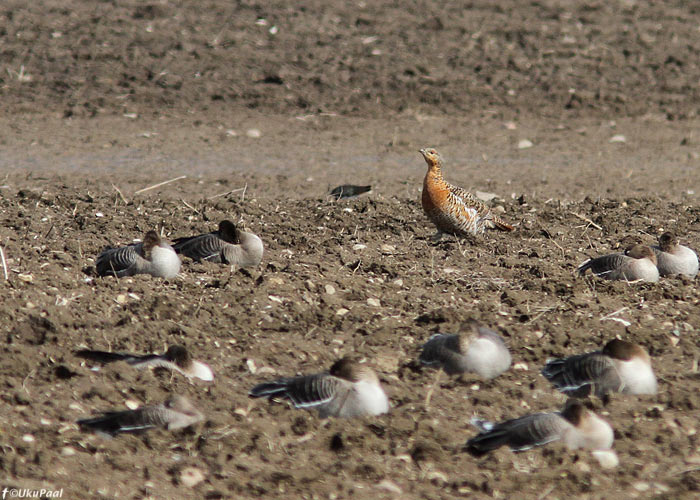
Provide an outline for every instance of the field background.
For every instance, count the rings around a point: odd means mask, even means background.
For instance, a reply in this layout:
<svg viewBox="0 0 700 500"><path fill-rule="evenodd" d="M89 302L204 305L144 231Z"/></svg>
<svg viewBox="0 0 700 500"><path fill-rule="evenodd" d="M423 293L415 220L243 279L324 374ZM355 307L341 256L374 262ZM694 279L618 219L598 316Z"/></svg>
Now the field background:
<svg viewBox="0 0 700 500"><path fill-rule="evenodd" d="M64 488L64 498L564 498L696 498L700 492L698 281L673 277L654 284L611 283L574 277L575 266L587 257L618 250L633 242L653 243L663 230L675 230L689 247L700 249L700 8L682 1L472 1L456 6L449 2L281 1L48 1L29 3L10 0L0 4L0 236L9 277L0 276L0 447L0 487ZM564 401L537 372L546 359L594 349L615 336L641 343L653 357L661 388L657 397L613 397L609 404L591 403L614 426L621 467L604 471L588 453L570 453L557 444L517 455L503 449L478 461L463 452L473 414L496 420L560 408ZM154 227L170 238L211 230L224 217L238 222L263 237L267 250L260 269L234 272L225 267L186 262L178 279L93 279L90 268L104 245L126 244ZM369 419L320 421L315 414L247 398L248 388L266 378L319 371L349 352L364 357L377 369L394 407L389 415ZM436 146L447 160L445 175L454 184L492 194L518 229L514 234L490 233L476 240L430 242L433 231L418 202L425 166L417 149ZM422 343L434 332L454 332L470 317L498 330L507 340L517 367L493 381L442 378L425 404L436 377L414 363ZM105 438L80 432L73 422L99 411L124 408L125 402L158 403L172 392L186 394L208 417L194 430ZM71 353L81 347L141 352L162 351L171 343L184 344L216 371L215 383L190 383L180 377L113 366L94 373ZM345 183L373 184L371 195L337 204L326 197L329 188ZM182 480L193 467L205 478L191 489ZM140 189L183 176L187 177L138 194Z"/></svg>

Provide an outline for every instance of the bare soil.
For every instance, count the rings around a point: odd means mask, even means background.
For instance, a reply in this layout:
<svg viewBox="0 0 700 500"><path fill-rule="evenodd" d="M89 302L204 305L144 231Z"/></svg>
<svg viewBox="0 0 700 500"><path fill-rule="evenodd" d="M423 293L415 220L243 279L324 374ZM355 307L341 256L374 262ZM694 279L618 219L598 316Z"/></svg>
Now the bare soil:
<svg viewBox="0 0 700 500"><path fill-rule="evenodd" d="M436 2L236 2L73 2L6 2L0 8L0 241L9 277L0 274L0 384L0 487L64 488L64 498L657 498L695 498L700 494L699 293L696 279L667 278L656 284L613 283L573 275L579 262L638 241L652 244L665 229L677 231L686 245L700 250L700 123L698 11L682 2L555 2L486 1L448 8ZM593 350L615 336L638 342L651 353L660 383L659 395L590 402L614 426L620 467L605 471L587 452L569 452L557 444L519 454L504 449L478 460L463 452L473 415L495 420L560 408L564 401L538 373L546 358ZM154 227L170 238L211 230L226 217L261 235L267 249L260 269L244 270L186 261L177 279L96 279L91 268L104 245L126 244ZM355 420L319 420L314 413L247 398L249 387L268 378L319 371L349 352L366 358L377 370L393 404L388 416ZM425 165L417 149L436 146L447 160L446 178L461 187L492 193L517 232L435 243L419 201ZM476 318L505 336L517 366L493 381L440 378L415 364L422 343L435 332L455 332L467 318ZM171 393L186 394L207 417L197 428L173 433L160 430L110 439L81 432L73 422L97 412L162 401ZM153 353L175 343L184 345L216 371L214 383L192 382L166 372L141 372L119 364L93 372L72 353L83 347ZM371 194L336 203L326 196L331 187L344 183L373 184ZM205 480L190 489L180 478L188 466L201 470Z"/></svg>

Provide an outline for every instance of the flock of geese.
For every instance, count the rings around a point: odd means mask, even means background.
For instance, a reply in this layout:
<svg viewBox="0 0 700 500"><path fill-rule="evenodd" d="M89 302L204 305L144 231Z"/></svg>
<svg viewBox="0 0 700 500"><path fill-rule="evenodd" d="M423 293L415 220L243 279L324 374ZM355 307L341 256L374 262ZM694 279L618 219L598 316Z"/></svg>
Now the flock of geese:
<svg viewBox="0 0 700 500"><path fill-rule="evenodd" d="M615 392L636 395L657 393L657 382L648 353L639 345L615 338L595 351L547 361L541 372L554 388L570 397L560 411L532 414L498 423L471 419L479 434L467 441L466 451L479 456L503 446L519 451L561 440L569 449L588 449L606 466L617 466L617 458L612 451L613 431L611 425L585 406L582 401L589 396L604 398ZM180 254L197 261L203 260L240 267L256 267L262 260L263 244L258 236L238 229L232 221L224 220L214 232L176 239L172 247L153 231L146 233L142 242L118 248L107 248L97 257L96 270L100 276L129 276L142 273L170 279L181 271ZM379 415L390 411L390 403L377 375L369 366L353 357L343 357L322 373L283 378L262 383L250 389L249 396L288 400L295 408L316 409L321 417L354 417ZM465 190L445 182L442 171L443 161L436 149L420 149L428 167L422 191L422 208L437 229L436 240L447 234L458 236L481 234L487 229L514 231L514 226L505 221L488 206ZM422 364L455 375L471 372L490 380L509 369L512 357L501 335L484 326L471 321L458 334L435 334L424 344L419 360ZM589 270L598 277L613 280L657 282L661 276L684 275L693 278L698 274L698 257L694 251L682 245L672 233L665 232L656 246L634 245L622 252L589 259L576 269L582 275ZM175 429L186 427L202 420L204 416L183 396L174 396L161 404L145 406L132 410L106 413L98 417L78 421L80 426L113 435L156 427ZM97 363L124 361L137 368L164 367L207 381L213 380L213 373L206 364L193 359L183 347L171 346L166 353L141 355L85 350L76 352L78 356ZM331 192L337 198L355 196L369 191L370 186L342 186Z"/></svg>

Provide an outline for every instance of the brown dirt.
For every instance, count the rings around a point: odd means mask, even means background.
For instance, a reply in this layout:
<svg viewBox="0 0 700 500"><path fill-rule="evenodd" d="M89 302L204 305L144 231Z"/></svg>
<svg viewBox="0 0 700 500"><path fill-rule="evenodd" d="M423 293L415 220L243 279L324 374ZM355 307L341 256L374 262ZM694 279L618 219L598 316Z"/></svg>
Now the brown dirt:
<svg viewBox="0 0 700 500"><path fill-rule="evenodd" d="M476 2L452 11L430 3L306 2L292 9L286 2L75 2L5 3L0 8L0 145L0 238L10 279L0 277L2 352L0 418L2 487L64 488L69 498L367 498L633 498L694 498L700 490L698 423L700 412L698 281L671 277L656 284L611 283L574 277L574 267L588 256L608 252L637 239L651 243L666 228L678 231L688 246L699 249L700 137L697 14L680 2L592 2L573 8L566 2ZM610 404L592 403L614 426L621 467L606 472L586 453L571 453L556 445L519 454L502 450L478 461L462 451L472 414L496 420L560 407L563 401L537 372L546 358L593 349L616 335L642 343L652 355L661 386L658 397L613 397ZM89 268L103 245L126 243L155 227L171 238L211 229L225 216L240 222L263 237L267 252L259 270L232 272L226 267L186 262L178 279L90 279ZM392 401L392 413L375 419L321 421L312 413L247 398L247 389L265 378L319 370L351 351L367 358L377 369ZM519 225L515 234L490 233L475 240L430 242L433 229L421 211L419 197L425 166L416 149L437 146L448 161L446 177L465 188L495 193L507 219ZM451 332L471 316L503 333L519 366L493 381L442 379L427 409L424 400L436 377L414 364L422 342L436 331ZM105 438L80 432L73 421L99 411L123 407L126 399L159 403L171 392L187 394L208 418L194 430ZM71 354L82 346L141 352L162 350L171 343L184 344L216 371L215 383L189 383L179 376L112 367L94 373ZM329 187L350 182L375 185L370 195L336 204L324 197ZM181 469L199 467L206 479L192 490L179 483ZM138 195L138 189L182 175L188 177ZM532 140L534 148L518 150L520 139ZM619 133L627 142L609 143Z"/></svg>

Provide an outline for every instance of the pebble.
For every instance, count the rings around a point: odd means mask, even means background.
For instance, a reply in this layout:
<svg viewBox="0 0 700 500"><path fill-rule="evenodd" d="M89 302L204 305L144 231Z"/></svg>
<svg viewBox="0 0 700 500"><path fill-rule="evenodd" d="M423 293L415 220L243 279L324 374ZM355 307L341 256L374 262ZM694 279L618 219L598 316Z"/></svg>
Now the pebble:
<svg viewBox="0 0 700 500"><path fill-rule="evenodd" d="M326 285L325 286L325 290L326 294L331 295L335 294L336 292L335 288L332 285L328 284Z"/></svg>
<svg viewBox="0 0 700 500"><path fill-rule="evenodd" d="M353 250L356 251L362 250L366 248L366 245L362 244L356 244L353 246Z"/></svg>
<svg viewBox="0 0 700 500"><path fill-rule="evenodd" d="M480 191L476 190L478 191L475 191L475 195L479 200L487 202L497 197L498 196L494 193L484 192Z"/></svg>
<svg viewBox="0 0 700 500"><path fill-rule="evenodd" d="M533 143L529 140L525 139L521 140L520 140L518 144L518 149L527 149L533 147Z"/></svg>
<svg viewBox="0 0 700 500"><path fill-rule="evenodd" d="M22 440L27 443L31 443L35 441L35 437L33 435L29 434L26 434L22 436Z"/></svg>
<svg viewBox="0 0 700 500"><path fill-rule="evenodd" d="M589 464L583 461L577 461L574 467L579 471L583 473L588 473L592 470Z"/></svg>
<svg viewBox="0 0 700 500"><path fill-rule="evenodd" d="M649 490L650 489L650 485L648 482L640 481L633 484L634 489L635 489L640 492L644 492Z"/></svg>
<svg viewBox="0 0 700 500"><path fill-rule="evenodd" d="M384 479L377 484L377 488L399 495L403 493L402 489L398 485L392 481L387 479Z"/></svg>
<svg viewBox="0 0 700 500"><path fill-rule="evenodd" d="M249 370L252 374L255 374L257 372L257 368L255 363L254 360L249 358L249 359L246 360L246 364Z"/></svg>
<svg viewBox="0 0 700 500"><path fill-rule="evenodd" d="M336 315L341 316L343 316L350 312L349 311L349 310L345 308L341 308L336 311Z"/></svg>
<svg viewBox="0 0 700 500"><path fill-rule="evenodd" d="M380 307L381 305L381 303L379 299L373 298L369 298L367 299L367 303L369 306L376 307Z"/></svg>
<svg viewBox="0 0 700 500"><path fill-rule="evenodd" d="M77 453L75 449L69 446L66 446L61 449L61 455L64 456L73 456Z"/></svg>
<svg viewBox="0 0 700 500"><path fill-rule="evenodd" d="M180 471L179 478L180 482L185 486L191 488L195 486L201 482L205 479L204 473L200 469L193 467L185 467Z"/></svg>
<svg viewBox="0 0 700 500"><path fill-rule="evenodd" d="M624 135L618 134L613 136L612 136L609 141L611 143L626 143L626 138Z"/></svg>
<svg viewBox="0 0 700 500"><path fill-rule="evenodd" d="M252 129L248 129L246 132L246 136L250 138L260 138L261 136L261 132L259 129L253 128Z"/></svg>
<svg viewBox="0 0 700 500"><path fill-rule="evenodd" d="M140 403L138 401L132 400L127 400L126 402L125 400L125 405L128 409L133 410L134 410L140 407Z"/></svg>
<svg viewBox="0 0 700 500"><path fill-rule="evenodd" d="M393 245L383 244L380 247L380 251L384 254L393 254L396 250L396 249Z"/></svg>

